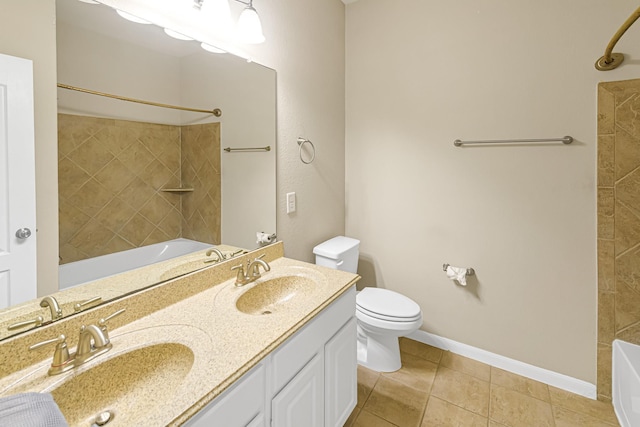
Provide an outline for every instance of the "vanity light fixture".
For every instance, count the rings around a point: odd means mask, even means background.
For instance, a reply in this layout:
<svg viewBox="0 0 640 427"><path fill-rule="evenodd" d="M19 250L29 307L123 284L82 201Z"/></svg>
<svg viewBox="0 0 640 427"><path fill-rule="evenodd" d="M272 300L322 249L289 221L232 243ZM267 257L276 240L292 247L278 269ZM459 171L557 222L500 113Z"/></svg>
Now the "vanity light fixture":
<svg viewBox="0 0 640 427"><path fill-rule="evenodd" d="M256 10L252 5L252 0L247 2L240 0L235 0L247 6L245 8L242 12L238 20L237 29L240 40L245 43L252 44L257 44L262 43L266 40L263 34L261 22Z"/></svg>
<svg viewBox="0 0 640 427"><path fill-rule="evenodd" d="M129 21L141 24L151 24L151 22L128 13L120 10L119 9L115 9L118 14L119 15L123 18L129 20Z"/></svg>
<svg viewBox="0 0 640 427"><path fill-rule="evenodd" d="M244 1L242 0L234 0L246 6L240 15L237 25L237 34L240 42L251 44L257 44L265 42L260 19L255 9L252 4L253 0ZM231 27L230 10L228 0L193 0L194 4L194 8L199 10L204 14L209 15L215 26L225 32Z"/></svg>

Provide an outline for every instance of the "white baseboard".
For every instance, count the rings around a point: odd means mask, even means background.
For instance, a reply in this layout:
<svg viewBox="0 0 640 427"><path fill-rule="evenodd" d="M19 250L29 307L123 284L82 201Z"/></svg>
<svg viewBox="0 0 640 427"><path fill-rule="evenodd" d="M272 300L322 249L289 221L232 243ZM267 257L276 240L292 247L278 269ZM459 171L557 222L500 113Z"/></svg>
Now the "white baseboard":
<svg viewBox="0 0 640 427"><path fill-rule="evenodd" d="M597 395L596 385L562 374L538 367L513 359L508 358L497 354L461 343L420 330L419 330L406 337L414 340L473 359L486 364L568 391L592 399L596 399Z"/></svg>

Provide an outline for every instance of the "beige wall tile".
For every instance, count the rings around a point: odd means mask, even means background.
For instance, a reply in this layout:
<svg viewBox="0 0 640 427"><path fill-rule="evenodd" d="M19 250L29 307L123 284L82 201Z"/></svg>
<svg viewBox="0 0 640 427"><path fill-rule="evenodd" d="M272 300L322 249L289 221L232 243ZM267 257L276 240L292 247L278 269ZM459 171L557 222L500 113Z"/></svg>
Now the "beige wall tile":
<svg viewBox="0 0 640 427"><path fill-rule="evenodd" d="M615 135L598 135L598 161L597 184L598 186L613 187L615 179Z"/></svg>
<svg viewBox="0 0 640 427"><path fill-rule="evenodd" d="M617 257L615 261L616 286L621 281L625 282L630 287L635 290L640 291L640 247L636 247Z"/></svg>
<svg viewBox="0 0 640 427"><path fill-rule="evenodd" d="M440 366L437 372L432 389L431 395L483 416L488 416L489 404L489 382L481 380L470 375L441 366Z"/></svg>
<svg viewBox="0 0 640 427"><path fill-rule="evenodd" d="M612 359L612 347L609 345L598 343L598 351L597 388L598 400L609 399L610 402L612 392L612 377L611 373Z"/></svg>
<svg viewBox="0 0 640 427"><path fill-rule="evenodd" d="M528 427L532 426L541 427L545 426L554 427L554 422L551 404L500 386L491 384L491 404L489 417L493 420L514 427Z"/></svg>
<svg viewBox="0 0 640 427"><path fill-rule="evenodd" d="M615 304L615 330L620 331L636 323L640 322L640 310L638 309L640 306L640 293L632 288L622 280L618 279L616 283Z"/></svg>
<svg viewBox="0 0 640 427"><path fill-rule="evenodd" d="M484 381L490 381L491 375L491 367L488 365L463 356L450 352L444 352L440 364L442 366L471 375Z"/></svg>
<svg viewBox="0 0 640 427"><path fill-rule="evenodd" d="M637 118L637 112L640 108L640 94L634 90L632 94L626 99L621 102L623 103L617 102L616 107L616 120L615 118L616 127L623 129L636 138L640 138L640 122ZM616 100L619 101L620 97L616 95Z"/></svg>
<svg viewBox="0 0 640 427"><path fill-rule="evenodd" d="M614 166L615 174L615 179L618 180L630 173L640 165L640 139L631 135L623 129L617 128L615 136L615 162Z"/></svg>
<svg viewBox="0 0 640 427"><path fill-rule="evenodd" d="M615 242L611 240L598 239L598 290L601 292L615 292Z"/></svg>
<svg viewBox="0 0 640 427"><path fill-rule="evenodd" d="M622 253L631 248L640 244L640 217L621 202L617 202L615 208L615 251L616 255L622 254Z"/></svg>
<svg viewBox="0 0 640 427"><path fill-rule="evenodd" d="M598 118L597 122L599 135L614 133L615 122L614 124L615 114L615 96L600 84L598 87Z"/></svg>
<svg viewBox="0 0 640 427"><path fill-rule="evenodd" d="M636 169L619 180L615 185L616 197L619 201L623 203L637 215L640 216L640 191L637 190L640 188L640 169Z"/></svg>
<svg viewBox="0 0 640 427"><path fill-rule="evenodd" d="M609 187L598 187L598 238L603 239L614 239L614 189Z"/></svg>
<svg viewBox="0 0 640 427"><path fill-rule="evenodd" d="M640 324L637 323L630 326L625 329L620 331L616 331L616 339L621 339L621 340L640 345Z"/></svg>
<svg viewBox="0 0 640 427"><path fill-rule="evenodd" d="M91 177L90 175L76 164L67 158L62 158L58 164L59 193L58 195L60 200L67 200L83 186Z"/></svg>
<svg viewBox="0 0 640 427"><path fill-rule="evenodd" d="M483 427L487 426L488 419L486 418L435 397L431 397L428 402L427 406L421 426L423 427L463 426L468 427Z"/></svg>
<svg viewBox="0 0 640 427"><path fill-rule="evenodd" d="M610 345L615 336L615 294L611 292L598 292L598 342Z"/></svg>
<svg viewBox="0 0 640 427"><path fill-rule="evenodd" d="M362 416L362 412L369 412L382 418L394 424L408 427L419 426L427 401L428 395L423 391L419 391L405 385L394 380L381 376L377 382L369 398L365 404L359 418Z"/></svg>

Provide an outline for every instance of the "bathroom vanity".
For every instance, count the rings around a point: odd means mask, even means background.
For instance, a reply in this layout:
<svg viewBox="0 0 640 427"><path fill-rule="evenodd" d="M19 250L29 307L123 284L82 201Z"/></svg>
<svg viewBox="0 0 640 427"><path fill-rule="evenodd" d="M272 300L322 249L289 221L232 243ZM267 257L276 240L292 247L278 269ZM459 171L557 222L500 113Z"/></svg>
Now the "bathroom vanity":
<svg viewBox="0 0 640 427"><path fill-rule="evenodd" d="M356 366L355 285L360 276L283 258L283 244L279 243L123 298L0 343L0 397L27 391L51 392L70 425L90 425L102 412L110 412L113 418L107 425L268 426L342 426L355 406L357 395ZM30 345L65 334L70 350L74 348L81 325L90 325L124 307L126 312L112 320L108 326L112 350L61 375L47 376L54 346L28 351ZM236 288L234 267L263 255L272 269L253 282Z"/></svg>

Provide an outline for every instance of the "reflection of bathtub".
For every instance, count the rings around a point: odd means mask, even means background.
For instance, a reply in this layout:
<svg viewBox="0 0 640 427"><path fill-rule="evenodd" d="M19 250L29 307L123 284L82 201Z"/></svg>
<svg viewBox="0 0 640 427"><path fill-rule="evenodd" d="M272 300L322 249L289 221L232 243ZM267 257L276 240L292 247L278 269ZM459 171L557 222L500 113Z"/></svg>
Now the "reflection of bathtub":
<svg viewBox="0 0 640 427"><path fill-rule="evenodd" d="M59 289L61 290L81 284L145 266L208 248L213 245L181 238L169 241L88 259L64 264L59 267Z"/></svg>
<svg viewBox="0 0 640 427"><path fill-rule="evenodd" d="M640 346L616 339L613 343L613 369L612 376L613 386L612 395L615 412L622 427L631 427L640 426Z"/></svg>

